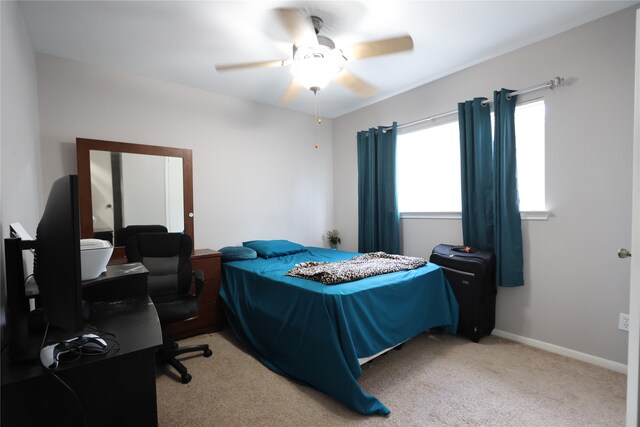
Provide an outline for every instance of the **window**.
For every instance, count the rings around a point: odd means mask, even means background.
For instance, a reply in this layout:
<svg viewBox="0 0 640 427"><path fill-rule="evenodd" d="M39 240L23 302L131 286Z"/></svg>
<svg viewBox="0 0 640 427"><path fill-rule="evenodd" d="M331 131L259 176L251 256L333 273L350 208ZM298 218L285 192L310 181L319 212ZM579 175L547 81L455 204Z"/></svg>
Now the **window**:
<svg viewBox="0 0 640 427"><path fill-rule="evenodd" d="M404 213L459 213L461 209L460 159L458 122L455 121L432 126L412 132L398 134L397 155L397 175L399 212ZM515 119L516 125L516 145L518 176L518 185L521 211L545 211L545 196L544 133L545 126L544 119L545 110L543 99L516 105Z"/></svg>

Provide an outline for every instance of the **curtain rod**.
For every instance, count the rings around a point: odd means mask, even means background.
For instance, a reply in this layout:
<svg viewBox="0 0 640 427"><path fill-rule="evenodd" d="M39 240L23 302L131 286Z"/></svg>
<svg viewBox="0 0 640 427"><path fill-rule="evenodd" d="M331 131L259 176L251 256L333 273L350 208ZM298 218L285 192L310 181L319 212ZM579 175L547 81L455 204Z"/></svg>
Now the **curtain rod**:
<svg viewBox="0 0 640 427"><path fill-rule="evenodd" d="M510 95L521 95L543 89L553 89L557 86L563 83L565 79L562 77L556 76L556 77L543 83L515 91L510 93ZM411 126L433 120L453 115L458 113L457 108L456 110L447 112L399 125L397 125L397 129ZM490 99L486 99L482 101L482 105L488 105L494 102ZM385 132L392 129L392 127L386 127L382 129Z"/></svg>

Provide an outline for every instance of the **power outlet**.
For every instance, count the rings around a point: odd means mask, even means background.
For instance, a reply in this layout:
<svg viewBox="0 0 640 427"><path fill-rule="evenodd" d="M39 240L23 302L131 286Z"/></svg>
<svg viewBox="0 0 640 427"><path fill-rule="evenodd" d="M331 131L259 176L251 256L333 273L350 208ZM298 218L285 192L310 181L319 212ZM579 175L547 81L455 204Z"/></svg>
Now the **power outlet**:
<svg viewBox="0 0 640 427"><path fill-rule="evenodd" d="M629 319L629 315L624 313L620 313L619 316L618 329L625 331L629 331L629 324L630 320Z"/></svg>

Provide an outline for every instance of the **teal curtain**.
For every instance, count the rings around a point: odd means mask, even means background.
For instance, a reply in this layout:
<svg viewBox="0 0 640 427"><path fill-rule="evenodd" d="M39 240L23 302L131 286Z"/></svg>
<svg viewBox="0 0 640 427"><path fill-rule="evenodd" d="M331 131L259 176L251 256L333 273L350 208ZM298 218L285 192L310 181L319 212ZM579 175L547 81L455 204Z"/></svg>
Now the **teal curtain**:
<svg viewBox="0 0 640 427"><path fill-rule="evenodd" d="M494 134L494 186L496 194L494 205L495 224L494 231L494 251L496 255L496 280L499 285L509 287L524 285L523 262L523 249L517 180L515 122L514 118L517 96L509 96L510 91L503 89L494 93L494 111L495 119Z"/></svg>
<svg viewBox="0 0 640 427"><path fill-rule="evenodd" d="M490 109L489 104L481 105L485 98L476 98L472 101L468 101L458 104L460 139L461 173L463 241L465 245L493 251L494 231L494 192L492 135Z"/></svg>
<svg viewBox="0 0 640 427"><path fill-rule="evenodd" d="M359 233L358 252L364 252L383 251L387 253L398 254L400 249L399 213L397 200L396 169L397 124L394 122L390 130L382 131L386 127L371 128L367 131L361 131L357 133L358 179L358 228Z"/></svg>
<svg viewBox="0 0 640 427"><path fill-rule="evenodd" d="M523 273L523 249L517 185L516 151L515 140L515 113L516 95L508 98L509 90L494 91L494 137L492 141L491 129L490 106L482 104L483 98L478 98L458 104L461 162L462 217L463 241L465 245L493 251L496 256L496 284L505 287L520 286L524 284Z"/></svg>

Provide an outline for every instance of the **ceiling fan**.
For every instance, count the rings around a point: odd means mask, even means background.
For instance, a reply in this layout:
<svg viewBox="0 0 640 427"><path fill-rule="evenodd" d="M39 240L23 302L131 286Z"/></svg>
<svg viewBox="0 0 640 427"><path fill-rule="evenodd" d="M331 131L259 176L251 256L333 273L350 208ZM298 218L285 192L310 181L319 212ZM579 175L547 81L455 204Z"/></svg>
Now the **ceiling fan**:
<svg viewBox="0 0 640 427"><path fill-rule="evenodd" d="M342 67L346 62L356 60L406 51L413 50L413 39L408 35L365 42L341 49L336 47L334 42L328 37L319 34L323 24L323 20L316 16L305 16L303 10L288 8L277 8L275 12L283 26L294 42L292 57L286 59L226 65L216 65L216 70L220 72L256 68L281 67L291 65L291 69L294 79L280 100L283 104L292 101L303 88L307 88L316 94L332 80L351 90L358 95L365 98L372 96L375 92L375 88L370 84Z"/></svg>

